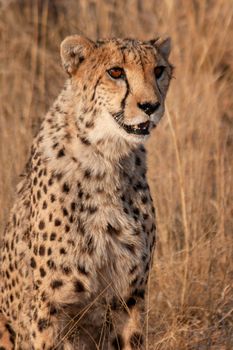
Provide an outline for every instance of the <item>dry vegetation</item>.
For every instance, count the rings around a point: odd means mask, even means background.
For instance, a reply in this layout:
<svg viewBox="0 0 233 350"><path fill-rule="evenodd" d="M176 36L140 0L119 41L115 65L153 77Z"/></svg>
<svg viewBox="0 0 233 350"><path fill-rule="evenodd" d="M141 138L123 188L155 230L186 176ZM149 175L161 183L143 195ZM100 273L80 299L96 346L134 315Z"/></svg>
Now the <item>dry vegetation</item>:
<svg viewBox="0 0 233 350"><path fill-rule="evenodd" d="M155 264L150 278L149 311L147 322L147 349L172 350L197 349L228 350L233 349L233 205L232 199L233 171L233 44L233 2L229 0L124 0L107 1L101 0L17 0L13 1L1 0L0 15L0 205L0 227L2 232L9 209L12 204L16 184L23 169L32 139L44 114L61 88L65 78L60 65L59 44L66 35L73 33L84 33L92 38L111 36L129 36L147 39L162 34L169 34L173 41L172 61L176 67L175 76L168 96L166 117L148 142L150 183L157 210L158 240Z"/></svg>

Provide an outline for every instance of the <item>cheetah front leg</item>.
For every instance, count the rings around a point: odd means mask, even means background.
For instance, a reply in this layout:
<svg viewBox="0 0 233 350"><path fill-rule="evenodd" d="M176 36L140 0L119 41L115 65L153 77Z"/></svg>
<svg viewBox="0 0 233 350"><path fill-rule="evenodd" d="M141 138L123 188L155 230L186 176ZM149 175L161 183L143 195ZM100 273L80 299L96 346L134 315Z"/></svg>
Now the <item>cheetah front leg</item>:
<svg viewBox="0 0 233 350"><path fill-rule="evenodd" d="M29 332L30 344L28 349L39 350L72 350L74 349L67 339L63 339L61 334L62 330L59 326L58 310L54 306L49 300L44 301L42 296L42 298L35 298L35 302L32 306L31 315L31 319Z"/></svg>
<svg viewBox="0 0 233 350"><path fill-rule="evenodd" d="M144 290L138 291L137 289L130 297L124 301L122 301L120 306L114 307L110 310L111 315L110 317L112 325L112 330L110 338L110 343L107 349L116 350L122 350L120 349L129 350L140 350L144 349L143 340L143 326L145 305L144 300Z"/></svg>
<svg viewBox="0 0 233 350"><path fill-rule="evenodd" d="M51 350L55 348L56 343L58 335L58 322L57 318L53 314L53 310L50 305L43 305L40 301L40 303L33 307L30 328L29 332L30 344L30 349L41 350Z"/></svg>

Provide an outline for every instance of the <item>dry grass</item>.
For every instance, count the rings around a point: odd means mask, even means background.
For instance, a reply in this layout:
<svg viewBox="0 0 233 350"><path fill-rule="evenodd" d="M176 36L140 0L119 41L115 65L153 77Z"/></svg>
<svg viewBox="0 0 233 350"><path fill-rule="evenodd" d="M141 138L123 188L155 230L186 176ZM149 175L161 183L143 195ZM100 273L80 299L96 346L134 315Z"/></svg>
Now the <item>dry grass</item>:
<svg viewBox="0 0 233 350"><path fill-rule="evenodd" d="M168 96L166 117L148 142L149 160L149 176L157 211L158 235L157 251L154 268L151 274L150 282L147 349L160 350L209 349L218 350L233 350L233 204L232 199L233 147L233 102L232 98L233 84L233 2L229 0L134 0L117 1L92 0L23 0L13 1L1 0L0 15L0 186L0 225L2 229L12 202L18 175L23 169L31 141L45 112L61 88L65 77L60 66L59 49L60 41L68 34L80 32L94 38L108 36L131 36L143 39L154 37L158 33L169 34L173 41L172 61L175 66L175 77Z"/></svg>

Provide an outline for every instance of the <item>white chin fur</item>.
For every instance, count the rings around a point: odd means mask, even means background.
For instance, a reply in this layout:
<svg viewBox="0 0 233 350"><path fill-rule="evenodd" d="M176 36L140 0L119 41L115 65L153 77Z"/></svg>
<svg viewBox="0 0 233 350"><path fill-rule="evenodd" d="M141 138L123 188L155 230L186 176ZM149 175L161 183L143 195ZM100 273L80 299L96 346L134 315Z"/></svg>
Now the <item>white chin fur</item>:
<svg viewBox="0 0 233 350"><path fill-rule="evenodd" d="M143 142L146 138L143 134L143 136L139 135L129 134L117 123L109 113L103 113L96 118L95 122L95 126L90 132L89 130L88 136L89 140L93 143L95 143L100 140L107 139L111 139L124 138L126 141L134 143L139 143ZM142 121L142 117L140 117L141 119ZM138 123L133 123L136 124Z"/></svg>

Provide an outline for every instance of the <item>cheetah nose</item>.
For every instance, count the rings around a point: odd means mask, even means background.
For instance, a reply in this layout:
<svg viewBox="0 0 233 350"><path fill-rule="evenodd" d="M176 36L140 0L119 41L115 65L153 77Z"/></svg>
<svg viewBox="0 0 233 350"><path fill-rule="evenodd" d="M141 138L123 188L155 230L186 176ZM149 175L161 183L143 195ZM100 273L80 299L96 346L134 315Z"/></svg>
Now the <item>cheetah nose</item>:
<svg viewBox="0 0 233 350"><path fill-rule="evenodd" d="M152 114L160 107L160 103L159 102L153 103L147 102L143 102L145 103L138 103L138 107L142 110L148 115L150 116Z"/></svg>

